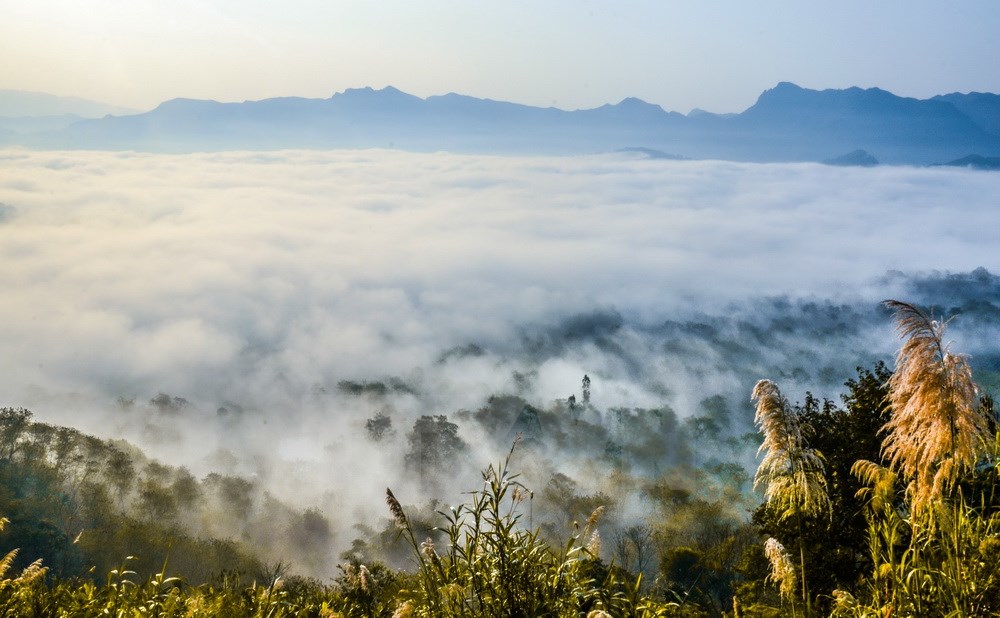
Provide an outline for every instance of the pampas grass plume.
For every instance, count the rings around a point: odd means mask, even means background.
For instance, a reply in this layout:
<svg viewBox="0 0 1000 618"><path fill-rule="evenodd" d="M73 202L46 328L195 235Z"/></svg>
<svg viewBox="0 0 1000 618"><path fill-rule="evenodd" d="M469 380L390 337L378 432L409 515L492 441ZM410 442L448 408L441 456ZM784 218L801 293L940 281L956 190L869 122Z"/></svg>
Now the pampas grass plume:
<svg viewBox="0 0 1000 618"><path fill-rule="evenodd" d="M978 408L978 390L973 380L967 356L952 353L942 339L947 323L934 320L912 304L888 299L883 305L893 310L897 331L904 342L897 355L895 371L889 381L889 400L893 414L884 428L883 454L908 483L907 489L914 511L924 511L952 490L960 477L975 465L987 437L987 421Z"/></svg>
<svg viewBox="0 0 1000 618"><path fill-rule="evenodd" d="M829 501L822 457L817 451L808 447L796 414L792 410L775 383L769 380L761 380L755 386L752 393L752 399L757 401L755 421L762 431L764 439L758 451L765 454L755 474L754 489L764 485L765 501L778 509L779 517L783 519L796 515L814 515L829 510Z"/></svg>
<svg viewBox="0 0 1000 618"><path fill-rule="evenodd" d="M779 586L779 591L782 597L788 599L795 592L796 576L793 564L783 545L773 537L767 539L764 544L764 552L771 565L771 572L768 577Z"/></svg>

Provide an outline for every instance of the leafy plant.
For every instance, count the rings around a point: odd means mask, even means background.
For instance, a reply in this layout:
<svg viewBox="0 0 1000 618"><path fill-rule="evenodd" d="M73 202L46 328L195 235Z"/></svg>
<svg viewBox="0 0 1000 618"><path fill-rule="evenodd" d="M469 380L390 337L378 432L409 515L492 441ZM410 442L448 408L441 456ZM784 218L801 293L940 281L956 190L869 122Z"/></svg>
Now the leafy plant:
<svg viewBox="0 0 1000 618"><path fill-rule="evenodd" d="M538 530L524 530L522 505L531 492L508 467L517 443L516 439L506 458L496 466L490 465L482 474L483 488L472 492L468 503L438 513L444 518L448 547L438 548L432 540L419 541L405 513L391 490L387 490L386 501L402 535L409 541L418 564L417 587L403 594L407 600L406 610L414 616L494 616L498 617L577 616L587 612L608 612L612 615L663 615L664 608L639 597L637 581L623 585L616 575L605 573L600 582L599 540L598 523L604 509L599 507L582 526L576 525L575 532L561 548L553 549L540 539Z"/></svg>

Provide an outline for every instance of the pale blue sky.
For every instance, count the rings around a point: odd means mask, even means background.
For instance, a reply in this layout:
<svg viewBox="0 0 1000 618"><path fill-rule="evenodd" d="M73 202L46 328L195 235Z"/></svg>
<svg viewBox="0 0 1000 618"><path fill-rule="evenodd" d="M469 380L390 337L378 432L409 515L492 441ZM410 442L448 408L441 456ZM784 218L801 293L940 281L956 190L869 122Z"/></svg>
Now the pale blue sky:
<svg viewBox="0 0 1000 618"><path fill-rule="evenodd" d="M718 112L740 111L752 104L761 91L783 80L813 88L880 87L905 96L925 97L955 91L1000 91L1000 0L945 2L883 0L825 2L684 0L672 1L509 0L490 2L467 0L287 0L0 0L0 87L85 97L145 109L169 98L186 97L234 101L285 95L323 97L350 87L391 85L420 96L457 92L482 97L570 109L593 107L632 95L682 113L696 107Z"/></svg>

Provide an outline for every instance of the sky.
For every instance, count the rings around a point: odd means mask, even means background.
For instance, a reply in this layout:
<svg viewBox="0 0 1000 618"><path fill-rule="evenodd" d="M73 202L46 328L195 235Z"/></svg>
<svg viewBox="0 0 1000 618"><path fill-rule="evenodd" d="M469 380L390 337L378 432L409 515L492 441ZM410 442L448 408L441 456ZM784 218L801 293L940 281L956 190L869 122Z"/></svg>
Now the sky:
<svg viewBox="0 0 1000 618"><path fill-rule="evenodd" d="M922 98L950 92L1000 91L996 60L1000 55L1000 4L994 0L970 0L961 2L845 0L833 3L767 0L756 2L705 0L625 0L617 2L570 0L484 2L476 0L386 0L378 2L313 0L129 0L0 0L0 87L81 97L144 110L175 97L238 101L281 96L326 97L348 88L393 86L422 97L450 92L562 109L590 108L634 96L681 113L696 107L715 112L739 112L752 105L761 91L787 80L809 88L880 87L900 95Z"/></svg>

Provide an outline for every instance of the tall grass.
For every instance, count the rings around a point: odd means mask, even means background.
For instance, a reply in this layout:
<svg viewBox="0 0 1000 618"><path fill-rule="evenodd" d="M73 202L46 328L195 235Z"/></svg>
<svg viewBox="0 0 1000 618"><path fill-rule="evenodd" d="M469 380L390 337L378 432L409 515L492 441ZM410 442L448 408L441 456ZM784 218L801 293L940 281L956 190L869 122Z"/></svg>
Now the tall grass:
<svg viewBox="0 0 1000 618"><path fill-rule="evenodd" d="M755 476L754 487L764 486L765 501L778 513L779 520L794 519L799 528L799 570L798 579L801 585L802 608L807 616L811 613L811 601L807 585L804 543L802 528L804 518L827 514L830 508L822 455L808 446L799 418L782 395L776 384L769 380L761 380L754 387L751 398L757 402L755 420L765 437L758 451L764 455ZM772 567L772 579L778 583L783 597L792 601L790 591L796 577L787 565L788 559L783 547L773 538L765 548Z"/></svg>
<svg viewBox="0 0 1000 618"><path fill-rule="evenodd" d="M538 531L523 528L521 505L530 492L509 469L516 442L514 446L502 462L483 471L483 489L471 493L469 502L439 513L444 519L448 546L439 548L429 539L421 542L416 536L402 508L391 491L387 489L386 502L403 535L409 541L418 563L419 585L410 592L408 611L414 616L442 617L461 616L577 616L584 609L603 610L606 601L599 597L590 566L596 559L593 546L588 550L587 541L597 538L598 511L561 549L553 550L540 539Z"/></svg>
<svg viewBox="0 0 1000 618"><path fill-rule="evenodd" d="M754 388L751 398L757 402L755 420L765 437L758 451L765 454L754 477L754 489L763 486L765 498L769 505L777 510L781 519L822 514L828 511L830 505L828 495L822 455L808 446L798 417L792 410L775 383L769 380L760 380Z"/></svg>
<svg viewBox="0 0 1000 618"><path fill-rule="evenodd" d="M889 382L889 401L892 413L884 428L883 455L889 462L888 468L866 461L857 462L852 471L868 486L858 493L868 497L869 545L875 569L868 580L867 598L860 600L842 592L837 608L837 614L863 616L987 616L1000 614L1000 577L997 573L997 561L1000 557L1000 521L994 504L995 474L989 490L968 501L960 483L975 473L977 463L996 466L998 451L987 440L989 420L979 404L967 356L952 353L944 342L945 322L936 321L912 304L886 300L885 305L895 311L894 320L904 342L898 354L895 371ZM895 488L900 481L906 485L901 497Z"/></svg>
<svg viewBox="0 0 1000 618"><path fill-rule="evenodd" d="M966 355L951 353L943 338L947 322L934 320L918 308L905 302L890 300L883 304L895 311L894 322L904 342L897 355L895 371L889 381L892 415L885 427L884 454L906 482L910 509L921 514L940 504L962 476L971 470L982 453L987 437L987 421L978 408L978 393Z"/></svg>

